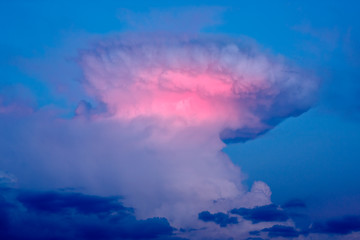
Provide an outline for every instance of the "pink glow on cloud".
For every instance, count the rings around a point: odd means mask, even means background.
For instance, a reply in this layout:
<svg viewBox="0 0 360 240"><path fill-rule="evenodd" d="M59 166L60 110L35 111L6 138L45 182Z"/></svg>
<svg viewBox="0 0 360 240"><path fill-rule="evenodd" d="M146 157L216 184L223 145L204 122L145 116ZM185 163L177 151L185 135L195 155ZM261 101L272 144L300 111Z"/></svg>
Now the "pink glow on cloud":
<svg viewBox="0 0 360 240"><path fill-rule="evenodd" d="M185 126L192 125L197 125L209 122L226 122L234 127L239 120L238 114L234 110L236 107L233 101L238 97L233 92L233 83L219 78L210 74L197 76L192 76L187 73L167 71L158 76L141 77L142 80L136 82L125 89L117 89L108 91L103 97L102 100L109 104L116 118L123 119L133 119L137 117L158 117L164 119L180 120ZM146 74L141 74L141 76L146 76ZM243 115L247 114L244 111Z"/></svg>
<svg viewBox="0 0 360 240"><path fill-rule="evenodd" d="M150 38L142 40L124 37L112 43L105 43L94 51L83 54L81 63L83 67L88 91L107 105L109 114L114 118L123 121L129 121L139 118L154 118L167 121L166 125L172 128L182 128L190 126L212 125L212 130L218 133L225 129L231 129L252 128L259 132L273 128L264 122L272 118L292 116L293 112L305 109L310 105L316 85L313 79L304 77L302 72L296 73L286 63L283 58L260 53L255 46L237 43L202 40L193 40Z"/></svg>

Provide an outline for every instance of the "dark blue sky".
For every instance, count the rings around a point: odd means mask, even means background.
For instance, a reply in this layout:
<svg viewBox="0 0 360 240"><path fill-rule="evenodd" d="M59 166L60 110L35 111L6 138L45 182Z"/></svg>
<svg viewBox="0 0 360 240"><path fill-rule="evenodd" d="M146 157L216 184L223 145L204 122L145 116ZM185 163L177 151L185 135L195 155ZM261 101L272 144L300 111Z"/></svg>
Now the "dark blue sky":
<svg viewBox="0 0 360 240"><path fill-rule="evenodd" d="M300 199L306 203L306 213L311 219L323 221L348 215L360 215L360 25L359 16L360 4L356 1L158 1L75 1L24 1L0 1L0 28L2 33L0 40L0 106L5 108L15 103L19 109L40 112L44 110L63 119L72 118L80 101L85 100L101 111L101 104L88 95L82 85L83 73L78 64L80 52L93 46L100 40L120 33L147 34L208 35L247 39L260 45L262 51L276 56L280 55L318 79L321 83L314 102L309 110L296 117L290 117L262 136L244 143L230 144L223 150L230 158L247 175L246 184L250 187L254 181L265 181L272 191L272 203L280 205L291 199ZM10 142L19 143L21 129L25 129L28 120L15 120L22 125L19 131L4 110L0 114L3 136L0 140L1 148L0 170L15 175L24 172L18 164L11 165ZM160 230L170 235L172 231L167 220L148 218L150 223L160 221ZM308 231L329 233L324 224ZM127 213L137 227L138 222L132 214ZM274 229L264 228L261 232L270 233ZM19 179L28 179L21 176L15 176ZM27 188L32 188L31 184L25 184ZM293 237L303 233L295 232Z"/></svg>

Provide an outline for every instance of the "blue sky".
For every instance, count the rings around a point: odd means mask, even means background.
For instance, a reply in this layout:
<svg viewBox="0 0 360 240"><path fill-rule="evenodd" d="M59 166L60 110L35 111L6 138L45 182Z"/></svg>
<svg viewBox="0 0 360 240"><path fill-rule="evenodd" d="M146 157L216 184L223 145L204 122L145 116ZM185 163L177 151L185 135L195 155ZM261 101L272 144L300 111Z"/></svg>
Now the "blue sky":
<svg viewBox="0 0 360 240"><path fill-rule="evenodd" d="M242 39L256 44L261 53L284 57L320 82L320 86L309 109L299 116L293 117L289 114L281 123L263 135L245 142L227 145L222 151L226 153L234 164L241 168L246 187L249 192L254 181L263 181L270 187L272 194L271 199L273 204L281 205L292 199L299 199L308 205L305 211L311 221L321 221L351 215L360 216L360 174L360 141L360 24L357 18L360 6L357 1L342 2L338 1L164 1L75 1L1 1L0 6L0 27L2 34L0 41L0 110L15 107L19 112L0 111L2 138L1 136L0 180L8 183L13 175L19 181L14 194L33 195L24 191L23 187L31 191L57 191L58 187L84 187L86 191L83 200L94 195L124 195L116 190L117 184L101 192L101 183L97 182L85 171L83 180L74 180L76 186L71 186L71 181L64 181L76 170L63 170L63 175L49 185L42 184L42 177L32 177L24 168L30 164L35 171L52 168L51 162L46 164L36 160L38 149L27 142L41 143L44 134L56 144L68 138L74 141L83 140L79 135L98 136L101 126L95 133L87 134L85 130L72 127L74 134L46 133L53 125L46 123L63 119L72 119L82 100L90 103L88 111L96 114L109 110L93 95L89 94L83 84L86 73L79 62L85 51L95 51L107 39L116 39L117 34L168 34L184 36L214 36L219 38ZM131 203L142 205L135 199L124 204L135 209L135 213L129 212L125 214L138 227L138 221L146 221L150 224L159 224L159 234L171 232L170 225L181 226L175 221L146 213L137 215L136 208ZM63 148L49 147L48 151L39 155L53 154L59 157L68 156L64 151L70 151L65 143ZM310 230L310 234L319 234L335 234L324 227ZM130 145L140 136L126 133ZM110 175L109 169L102 169L95 176ZM115 139L107 128L101 137ZM27 197L17 202L36 210L32 205L26 205ZM176 236L195 239L200 236L188 234ZM68 169L60 163L53 163L54 168ZM84 217L81 212L73 221L81 222ZM136 158L136 150L123 155ZM269 233L269 226L264 226L261 234ZM210 214L209 221L217 223L218 219ZM227 212L223 209L213 208L211 212ZM12 196L4 194L4 199L11 202ZM116 152L109 151L108 157L113 158ZM113 233L113 226L103 227ZM116 233L121 237L126 238L126 233ZM360 230L360 225L354 228L355 234ZM27 162L18 159L29 157ZM27 109L32 113L22 115ZM357 235L351 235L350 239L356 239ZM78 156L89 156L80 152ZM124 177L126 182L134 182ZM158 237L157 233L148 236ZM336 234L331 237L344 237ZM40 130L43 123L47 126ZM89 140L88 146L94 146ZM45 232L38 235L47 236Z"/></svg>

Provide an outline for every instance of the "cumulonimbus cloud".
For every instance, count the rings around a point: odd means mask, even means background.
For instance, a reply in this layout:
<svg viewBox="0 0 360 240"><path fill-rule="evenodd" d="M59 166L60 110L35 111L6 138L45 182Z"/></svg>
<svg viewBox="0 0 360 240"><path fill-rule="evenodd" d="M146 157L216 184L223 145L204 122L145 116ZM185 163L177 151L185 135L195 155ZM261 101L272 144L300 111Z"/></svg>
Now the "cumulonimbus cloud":
<svg viewBox="0 0 360 240"><path fill-rule="evenodd" d="M273 127L285 118L298 115L309 108L314 99L314 92L317 87L317 82L311 75L287 63L283 57L267 54L254 44L239 40L209 37L188 38L184 37L142 35L144 36L123 36L117 39L100 43L94 50L83 52L81 64L84 70L88 90L106 104L111 115L115 118L122 120L132 120L138 118L150 117L162 120L167 120L167 124L175 128L181 128L191 126L211 125L214 132L218 133L225 142L245 141L265 132Z"/></svg>
<svg viewBox="0 0 360 240"><path fill-rule="evenodd" d="M107 107L102 113L98 111L84 111L84 102L79 107L78 115L90 113L90 118L95 120L117 122L126 126L126 131L141 131L146 132L138 143L137 148L151 149L150 154L137 160L136 164L129 160L120 165L127 168L131 172L137 172L136 166L143 163L149 167L131 185L124 193L136 209L147 217L155 215L167 217L177 227L203 226L201 221L193 222L197 219L199 211L225 211L242 206L251 207L270 204L271 191L264 182L256 182L250 192L242 185L243 176L241 172L221 150L225 143L246 141L266 132L288 117L299 115L308 109L314 101L314 94L317 88L317 81L312 75L288 62L284 57L272 55L252 42L243 40L220 37L187 37L156 35L123 35L117 38L108 39L97 44L94 48L81 52L80 62L84 73L84 85L90 95ZM155 191L142 193L141 186L147 186ZM145 203L143 198L152 199Z"/></svg>
<svg viewBox="0 0 360 240"><path fill-rule="evenodd" d="M8 117L0 120L5 124L0 126L8 135L6 142L0 149L2 156L10 161L3 161L1 167L13 173L25 187L49 189L63 187L81 187L93 195L120 195L124 197L124 206L133 207L137 219L160 217L166 218L173 227L184 230L177 234L192 239L204 239L247 236L249 231L260 229L237 215L228 216L232 223L222 227L217 224L225 215L213 215L219 212L227 212L235 208L250 208L271 204L271 189L263 182L257 180L249 190L243 183L244 175L222 150L226 143L250 140L271 129L284 119L301 114L311 106L318 83L311 75L289 63L282 57L269 54L254 43L222 37L189 37L150 35L123 35L119 37L102 41L92 48L81 52L80 62L84 75L83 86L98 108L85 101L81 102L75 112L75 119L55 119L44 111L34 112L23 118ZM198 219L199 213L208 211L215 221L202 221ZM273 223L264 222L261 227L269 228ZM17 129L13 124L13 118L20 124Z"/></svg>

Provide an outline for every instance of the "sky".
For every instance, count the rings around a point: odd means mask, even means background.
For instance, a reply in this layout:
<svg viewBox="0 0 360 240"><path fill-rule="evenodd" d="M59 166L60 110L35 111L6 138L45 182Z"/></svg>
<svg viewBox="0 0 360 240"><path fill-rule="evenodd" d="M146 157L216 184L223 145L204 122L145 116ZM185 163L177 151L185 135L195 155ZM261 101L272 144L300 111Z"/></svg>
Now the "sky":
<svg viewBox="0 0 360 240"><path fill-rule="evenodd" d="M144 1L24 1L0 1L0 211L0 239L235 239L257 240L272 239L360 239L360 234L360 46L360 24L357 20L360 4L356 1Z"/></svg>

